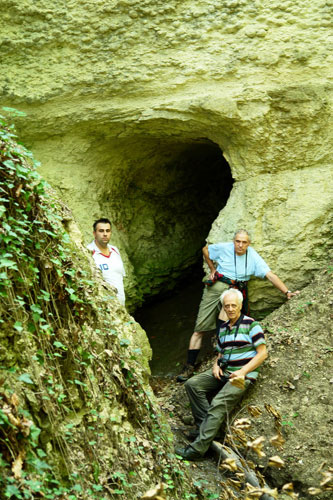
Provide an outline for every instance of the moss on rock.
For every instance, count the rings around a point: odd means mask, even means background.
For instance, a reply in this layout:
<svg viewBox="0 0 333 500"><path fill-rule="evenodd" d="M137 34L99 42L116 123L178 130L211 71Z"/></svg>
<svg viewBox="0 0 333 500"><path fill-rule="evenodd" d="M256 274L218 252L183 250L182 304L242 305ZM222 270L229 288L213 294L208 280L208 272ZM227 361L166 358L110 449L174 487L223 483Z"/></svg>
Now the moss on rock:
<svg viewBox="0 0 333 500"><path fill-rule="evenodd" d="M0 466L2 470L0 486L1 496L15 498L99 498L137 498L167 473L173 498L189 498L191 487L185 480L186 471L180 464L175 464L170 430L158 407L148 382L149 371L147 365L150 349L143 331L119 303L110 288L106 291L83 247L77 246L64 230L63 219L68 227L69 211L59 203L36 171L32 154L16 143L13 127L7 127L1 116L0 147L1 231L0 235L1 301L0 305L1 323Z"/></svg>

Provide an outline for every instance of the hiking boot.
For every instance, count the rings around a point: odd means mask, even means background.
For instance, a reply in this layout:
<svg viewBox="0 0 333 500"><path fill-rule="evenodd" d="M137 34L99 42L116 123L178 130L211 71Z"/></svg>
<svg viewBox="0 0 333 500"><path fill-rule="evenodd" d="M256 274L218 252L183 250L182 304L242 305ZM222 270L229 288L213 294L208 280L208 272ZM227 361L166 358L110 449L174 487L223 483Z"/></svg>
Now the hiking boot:
<svg viewBox="0 0 333 500"><path fill-rule="evenodd" d="M196 461L203 460L204 460L204 456L202 455L189 445L184 448L175 448L175 453L180 456L186 460Z"/></svg>
<svg viewBox="0 0 333 500"><path fill-rule="evenodd" d="M195 367L192 365L188 364L184 366L180 374L177 376L176 381L181 383L184 382L185 382L193 375Z"/></svg>

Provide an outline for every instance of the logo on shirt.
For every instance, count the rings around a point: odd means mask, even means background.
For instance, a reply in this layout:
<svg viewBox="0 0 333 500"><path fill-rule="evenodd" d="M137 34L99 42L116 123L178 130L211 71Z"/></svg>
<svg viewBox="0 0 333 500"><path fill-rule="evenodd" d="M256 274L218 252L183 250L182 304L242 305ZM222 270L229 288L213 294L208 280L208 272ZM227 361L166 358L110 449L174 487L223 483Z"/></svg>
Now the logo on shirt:
<svg viewBox="0 0 333 500"><path fill-rule="evenodd" d="M102 264L100 264L99 267L102 271L104 270L108 270L109 268L108 264L104 263Z"/></svg>

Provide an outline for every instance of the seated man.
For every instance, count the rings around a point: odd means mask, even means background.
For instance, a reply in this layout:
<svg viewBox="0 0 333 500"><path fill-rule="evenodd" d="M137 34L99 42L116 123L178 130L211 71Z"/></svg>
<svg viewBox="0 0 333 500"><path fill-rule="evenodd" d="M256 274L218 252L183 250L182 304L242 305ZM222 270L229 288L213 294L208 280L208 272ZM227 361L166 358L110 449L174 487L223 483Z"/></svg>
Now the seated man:
<svg viewBox="0 0 333 500"><path fill-rule="evenodd" d="M198 430L198 434L194 442L184 448L176 448L176 453L187 460L199 460L203 458L211 443L217 434L222 423L227 417L240 400L251 383L255 382L258 375L258 368L267 357L266 344L262 328L255 320L241 313L243 298L242 294L239 290L231 288L223 292L221 299L224 310L228 317L228 321L218 320L218 333L217 337L219 354L212 368L189 379L185 384L185 388L190 401L193 416ZM207 395L213 391L217 393L209 404Z"/></svg>
<svg viewBox="0 0 333 500"><path fill-rule="evenodd" d="M177 378L177 382L184 382L193 375L197 358L199 354L204 333L215 329L216 319L220 309L220 297L222 292L230 287L239 289L243 295L243 312L248 315L247 283L252 275L263 279L266 278L289 299L300 292L291 292L277 275L272 272L267 264L251 245L249 233L244 229L240 229L235 232L233 242L220 243L204 246L203 255L210 269L210 275L205 288L199 308L194 332L191 337L187 357L187 362L182 371ZM221 319L227 320L227 316L223 315Z"/></svg>

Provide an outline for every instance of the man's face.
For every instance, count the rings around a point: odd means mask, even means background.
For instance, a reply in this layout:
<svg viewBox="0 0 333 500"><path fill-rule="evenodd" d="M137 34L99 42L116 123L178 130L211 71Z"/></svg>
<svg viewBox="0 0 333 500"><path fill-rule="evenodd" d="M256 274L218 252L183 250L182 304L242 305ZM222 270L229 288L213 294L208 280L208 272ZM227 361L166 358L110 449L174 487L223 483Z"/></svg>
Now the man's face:
<svg viewBox="0 0 333 500"><path fill-rule="evenodd" d="M236 294L229 294L224 297L223 306L228 318L232 323L237 321L240 316L241 312L241 304L239 304Z"/></svg>
<svg viewBox="0 0 333 500"><path fill-rule="evenodd" d="M96 229L93 233L96 241L101 247L106 247L110 240L111 234L111 228L110 224L106 223L98 223L96 227Z"/></svg>
<svg viewBox="0 0 333 500"><path fill-rule="evenodd" d="M248 235L244 233L238 233L234 239L234 245L235 251L237 255L241 255L245 254L250 243Z"/></svg>

